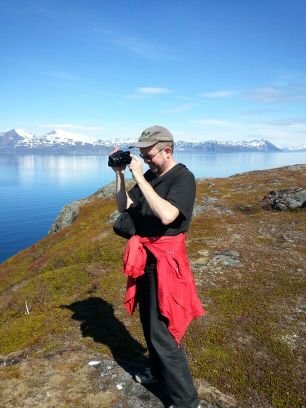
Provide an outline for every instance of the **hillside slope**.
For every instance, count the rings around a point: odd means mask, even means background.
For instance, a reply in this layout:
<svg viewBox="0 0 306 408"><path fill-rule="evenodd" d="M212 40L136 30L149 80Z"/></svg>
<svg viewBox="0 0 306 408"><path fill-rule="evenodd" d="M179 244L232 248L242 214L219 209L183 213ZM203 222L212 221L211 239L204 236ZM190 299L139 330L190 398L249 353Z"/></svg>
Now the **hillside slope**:
<svg viewBox="0 0 306 408"><path fill-rule="evenodd" d="M194 217L187 238L188 252L199 294L208 312L206 317L193 321L184 339L185 346L204 407L303 408L303 331L305 327L305 305L303 301L305 281L306 209L284 212L263 210L259 201L271 191L294 187L305 187L306 164L264 171L258 171L217 179L202 179L197 181L197 200ZM82 207L74 224L49 236L0 265L0 380L1 407L122 407L122 401L148 400L148 395L142 396L140 389L129 384L128 390L113 380L123 372L107 376L105 372L114 364L128 371L138 366L145 360L143 339L137 313L131 319L122 308L126 281L120 270L125 241L114 234L108 221L115 208L114 199L97 196ZM87 363L92 359L98 359L98 371ZM150 406L126 402L127 407ZM152 406L162 406L156 401Z"/></svg>

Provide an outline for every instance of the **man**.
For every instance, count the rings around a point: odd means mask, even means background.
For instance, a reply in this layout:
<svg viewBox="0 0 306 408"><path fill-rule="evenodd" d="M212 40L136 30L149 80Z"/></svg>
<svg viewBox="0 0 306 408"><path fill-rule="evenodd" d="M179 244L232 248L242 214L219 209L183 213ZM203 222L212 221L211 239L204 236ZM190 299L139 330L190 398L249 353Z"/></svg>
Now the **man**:
<svg viewBox="0 0 306 408"><path fill-rule="evenodd" d="M171 407L182 408L200 408L198 397L192 379L185 353L180 342L188 325L193 318L204 314L204 310L198 298L187 258L185 244L185 235L191 219L195 195L195 180L193 174L182 164L177 164L173 156L174 141L172 135L166 128L156 125L143 130L138 142L129 147L140 147L140 156L149 167L148 171L143 175L142 160L133 154L129 167L136 184L130 191L126 191L124 179L125 166L114 168L116 175L116 189L117 205L120 212L127 211L134 222L136 233L128 242L124 258L124 271L128 276L128 281L125 305L131 315L138 302L140 317L149 353L151 367L135 375L136 382L149 383L163 380L172 403Z"/></svg>

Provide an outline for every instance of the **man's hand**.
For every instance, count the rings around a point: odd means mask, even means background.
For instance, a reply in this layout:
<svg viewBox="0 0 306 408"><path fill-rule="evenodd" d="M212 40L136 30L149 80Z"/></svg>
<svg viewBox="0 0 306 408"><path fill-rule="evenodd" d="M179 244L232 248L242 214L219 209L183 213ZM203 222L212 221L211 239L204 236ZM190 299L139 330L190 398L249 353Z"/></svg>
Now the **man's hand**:
<svg viewBox="0 0 306 408"><path fill-rule="evenodd" d="M129 168L131 172L133 177L138 184L140 180L143 179L143 165L142 160L138 157L134 155L131 155L132 160L130 164L129 163Z"/></svg>

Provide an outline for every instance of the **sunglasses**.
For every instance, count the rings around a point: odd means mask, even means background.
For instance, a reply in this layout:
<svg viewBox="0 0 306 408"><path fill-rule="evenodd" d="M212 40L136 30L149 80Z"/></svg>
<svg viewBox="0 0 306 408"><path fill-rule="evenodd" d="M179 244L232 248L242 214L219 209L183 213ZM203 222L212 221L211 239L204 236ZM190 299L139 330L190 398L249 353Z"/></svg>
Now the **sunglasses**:
<svg viewBox="0 0 306 408"><path fill-rule="evenodd" d="M141 153L139 155L142 159L148 161L152 161L156 155L162 151L163 150L165 149L163 148L161 149L156 153L154 155L150 155Z"/></svg>

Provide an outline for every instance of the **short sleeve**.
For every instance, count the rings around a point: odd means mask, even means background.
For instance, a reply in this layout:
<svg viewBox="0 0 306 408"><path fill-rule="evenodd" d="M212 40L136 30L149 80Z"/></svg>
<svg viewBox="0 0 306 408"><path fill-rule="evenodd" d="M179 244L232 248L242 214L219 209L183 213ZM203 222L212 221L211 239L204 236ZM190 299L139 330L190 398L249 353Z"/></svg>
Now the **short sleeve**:
<svg viewBox="0 0 306 408"><path fill-rule="evenodd" d="M133 186L128 192L128 194L131 200L134 202L138 201L140 194L140 190L137 184Z"/></svg>
<svg viewBox="0 0 306 408"><path fill-rule="evenodd" d="M190 220L192 214L196 191L196 185L194 175L187 169L181 172L173 179L168 192L166 199L180 211L187 220Z"/></svg>

